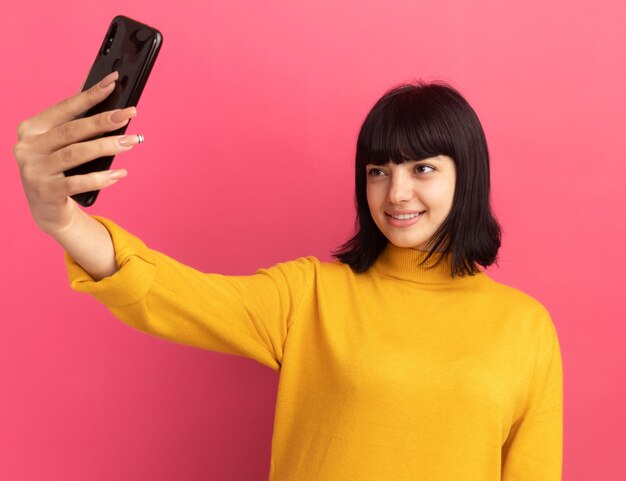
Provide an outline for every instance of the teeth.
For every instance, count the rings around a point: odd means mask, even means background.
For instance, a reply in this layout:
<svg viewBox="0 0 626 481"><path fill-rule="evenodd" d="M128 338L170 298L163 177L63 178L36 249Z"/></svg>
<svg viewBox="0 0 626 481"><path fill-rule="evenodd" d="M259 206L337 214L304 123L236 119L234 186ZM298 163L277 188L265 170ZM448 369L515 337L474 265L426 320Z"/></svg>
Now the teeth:
<svg viewBox="0 0 626 481"><path fill-rule="evenodd" d="M398 220L402 220L411 219L418 216L419 214L420 213L415 213L413 214L408 214L396 215L392 215L393 218Z"/></svg>

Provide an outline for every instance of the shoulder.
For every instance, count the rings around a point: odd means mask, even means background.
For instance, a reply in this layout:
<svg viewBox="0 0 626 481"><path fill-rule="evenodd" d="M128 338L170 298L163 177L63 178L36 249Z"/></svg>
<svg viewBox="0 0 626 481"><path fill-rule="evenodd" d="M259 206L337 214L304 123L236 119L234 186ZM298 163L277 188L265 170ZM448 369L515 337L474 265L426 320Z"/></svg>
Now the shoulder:
<svg viewBox="0 0 626 481"><path fill-rule="evenodd" d="M359 274L354 273L349 266L338 261L325 261L313 256L306 256L280 262L268 268L264 268L257 270L256 274L264 274L281 279L286 283L296 288L312 291L331 288L336 289L350 289L355 287L355 279Z"/></svg>
<svg viewBox="0 0 626 481"><path fill-rule="evenodd" d="M494 280L488 276L488 282L485 283L485 289L488 290L491 301L498 309L503 317L511 322L515 323L518 327L525 331L531 332L538 336L538 342L545 347L551 345L554 341L558 341L557 336L556 328L551 315L546 306L538 299L518 288Z"/></svg>
<svg viewBox="0 0 626 481"><path fill-rule="evenodd" d="M485 281L482 285L486 293L491 296L500 303L508 305L512 309L527 311L543 317L549 317L549 313L544 305L541 301L520 289L504 283L495 280L489 276L483 274Z"/></svg>
<svg viewBox="0 0 626 481"><path fill-rule="evenodd" d="M353 273L349 266L338 261L325 261L321 260L315 256L304 256L293 259L280 262L268 268L259 269L260 271L271 270L280 270L286 273L313 276L354 276L359 274Z"/></svg>
<svg viewBox="0 0 626 481"><path fill-rule="evenodd" d="M305 276L307 277L315 275L322 263L316 256L304 256L279 262L269 267L264 267L257 270L257 273L272 272L279 272L289 276Z"/></svg>

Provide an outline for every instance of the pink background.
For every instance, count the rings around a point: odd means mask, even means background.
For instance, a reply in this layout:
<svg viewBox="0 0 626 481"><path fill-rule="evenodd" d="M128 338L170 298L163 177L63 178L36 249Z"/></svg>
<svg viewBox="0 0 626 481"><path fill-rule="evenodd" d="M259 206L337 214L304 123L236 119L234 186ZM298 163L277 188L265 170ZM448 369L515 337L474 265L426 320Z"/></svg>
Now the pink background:
<svg viewBox="0 0 626 481"><path fill-rule="evenodd" d="M547 306L557 327L563 353L565 389L564 480L626 480L624 461L626 422L626 310L624 302L624 148L626 7L615 1L368 1L360 0L184 2L124 1L86 2L3 2L0 29L2 114L0 118L1 257L0 416L0 480L267 480L277 374L250 360L167 343L124 326L93 299L69 290L60 247L39 231L31 219L11 152L18 122L79 89L112 16L122 13L157 27L164 33L164 46L128 133L143 132L147 142L114 162L129 169L129 177L103 193L90 213L109 216L157 249L202 270L239 275L305 254L329 260L329 252L350 235L353 216L353 159L356 135L366 112L388 87L414 78L445 79L460 89L476 110L485 128L492 156L493 202L505 231L499 267L488 270L492 277L528 292Z"/></svg>

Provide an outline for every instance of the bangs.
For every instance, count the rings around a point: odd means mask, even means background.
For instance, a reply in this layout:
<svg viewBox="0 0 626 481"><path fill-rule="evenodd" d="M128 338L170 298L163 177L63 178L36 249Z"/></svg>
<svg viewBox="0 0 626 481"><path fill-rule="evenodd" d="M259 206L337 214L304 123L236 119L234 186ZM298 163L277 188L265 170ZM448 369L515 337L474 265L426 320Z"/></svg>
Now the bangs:
<svg viewBox="0 0 626 481"><path fill-rule="evenodd" d="M398 164L411 160L419 160L440 155L447 155L454 158L454 135L448 123L441 113L441 107L434 102L425 101L415 94L415 86L400 86L392 90L375 105L363 124L357 142L357 162L363 168L366 164L383 165L391 162Z"/></svg>

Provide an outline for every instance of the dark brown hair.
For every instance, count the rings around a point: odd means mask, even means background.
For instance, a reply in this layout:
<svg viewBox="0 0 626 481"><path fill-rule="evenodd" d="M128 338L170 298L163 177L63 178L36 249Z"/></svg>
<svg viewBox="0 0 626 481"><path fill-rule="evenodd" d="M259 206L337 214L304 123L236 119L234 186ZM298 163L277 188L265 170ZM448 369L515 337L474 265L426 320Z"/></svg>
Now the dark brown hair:
<svg viewBox="0 0 626 481"><path fill-rule="evenodd" d="M455 190L451 211L429 242L429 253L424 262L428 261L434 250L452 254L451 276L472 275L480 271L476 265L489 266L495 262L501 242L501 227L492 212L490 204L490 181L489 156L484 132L475 111L456 89L442 82L417 82L397 86L386 92L376 103L366 117L358 135L355 166L356 233L333 253L334 257L347 264L356 272L363 272L369 269L387 245L388 240L375 224L371 216L366 195L366 164L384 165L390 162L398 164L408 160L419 160L445 154L454 160L457 174Z"/></svg>

